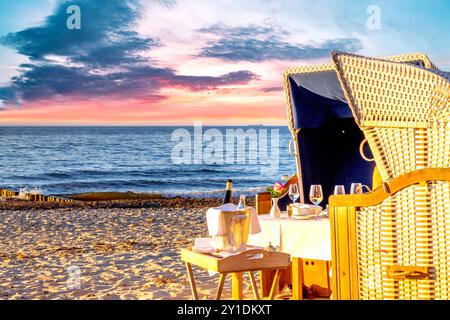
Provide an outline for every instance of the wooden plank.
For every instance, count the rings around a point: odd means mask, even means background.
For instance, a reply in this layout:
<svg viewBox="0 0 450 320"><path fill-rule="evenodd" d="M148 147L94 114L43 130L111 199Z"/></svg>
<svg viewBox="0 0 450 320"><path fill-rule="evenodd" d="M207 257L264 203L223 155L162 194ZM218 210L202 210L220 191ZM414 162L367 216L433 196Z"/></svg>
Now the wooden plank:
<svg viewBox="0 0 450 320"><path fill-rule="evenodd" d="M261 249L253 249L218 260L218 272L227 272L227 273L243 271L255 271L265 269L283 269L288 268L289 265L290 255L282 252L272 252Z"/></svg>
<svg viewBox="0 0 450 320"><path fill-rule="evenodd" d="M281 290L287 285L293 286L292 285L292 277L291 272L292 274L292 269L291 262L289 266L287 269L284 269L280 270L279 289Z"/></svg>
<svg viewBox="0 0 450 320"><path fill-rule="evenodd" d="M275 270L261 270L260 273L260 296L264 298L269 296L270 292L271 285L275 274Z"/></svg>
<svg viewBox="0 0 450 320"><path fill-rule="evenodd" d="M336 220L336 207L329 206L330 223L331 239L332 258L332 262L331 289L332 293L331 298L335 300L339 300L338 283L338 271L339 257L337 247L337 243Z"/></svg>
<svg viewBox="0 0 450 320"><path fill-rule="evenodd" d="M280 269L277 269L275 275L271 288L269 296L269 300L273 300L275 297L277 291L278 283L280 275Z"/></svg>
<svg viewBox="0 0 450 320"><path fill-rule="evenodd" d="M190 263L187 262L185 263L188 275L192 295L194 300L198 300L198 296L195 281L195 279L193 274L192 267Z"/></svg>
<svg viewBox="0 0 450 320"><path fill-rule="evenodd" d="M356 207L371 206L379 204L393 194L411 185L426 181L450 181L450 168L428 168L413 171L391 180L387 186L388 191L381 187L369 193L353 195L333 195L329 197L329 203L330 207Z"/></svg>
<svg viewBox="0 0 450 320"><path fill-rule="evenodd" d="M261 214L265 214L269 213L272 205L271 200L270 194L267 192L263 193L260 193L256 194L255 202L256 204L256 212L259 216Z"/></svg>
<svg viewBox="0 0 450 320"><path fill-rule="evenodd" d="M227 273L247 271L256 271L264 269L283 269L289 267L289 263L290 255L282 252L271 252L260 249L251 249L238 254L227 257L224 258L216 255L195 252L190 249L181 249L181 260L215 272L223 273Z"/></svg>
<svg viewBox="0 0 450 320"><path fill-rule="evenodd" d="M319 260L303 259L303 282L306 287L314 288L316 298L317 297L327 298L330 296L329 273L329 261Z"/></svg>
<svg viewBox="0 0 450 320"><path fill-rule="evenodd" d="M293 294L292 299L295 300L303 300L303 263L301 258L293 257L292 260L292 292Z"/></svg>
<svg viewBox="0 0 450 320"><path fill-rule="evenodd" d="M359 299L358 280L357 253L356 207L336 207L330 206L330 222L332 245L332 270L331 283L332 299L347 300L352 299Z"/></svg>
<svg viewBox="0 0 450 320"><path fill-rule="evenodd" d="M73 200L60 198L50 197L52 196L47 196L39 194L27 194L28 198L29 201L40 202L55 202L73 203ZM9 198L13 197L17 197L19 194L19 192L15 192L15 191L4 189L0 189L0 197Z"/></svg>
<svg viewBox="0 0 450 320"><path fill-rule="evenodd" d="M260 300L260 298L255 279L252 271L250 271L248 272L250 279L254 295L255 300Z"/></svg>
<svg viewBox="0 0 450 320"><path fill-rule="evenodd" d="M190 249L182 249L181 252L181 260L195 265L211 271L219 272L218 263L218 261L222 258L208 254L206 254L195 252Z"/></svg>
<svg viewBox="0 0 450 320"><path fill-rule="evenodd" d="M337 225L336 229L337 233L337 238L336 240L338 244L339 255L338 274L334 275L338 277L339 295L339 299L349 300L351 296L350 269L350 258L348 248L348 243L349 239L347 209L346 207L338 207L337 210Z"/></svg>
<svg viewBox="0 0 450 320"><path fill-rule="evenodd" d="M357 240L356 217L356 207L347 207L348 235L349 235L348 242L349 259L349 263L350 293L350 299L355 300L359 299L358 269L357 260Z"/></svg>
<svg viewBox="0 0 450 320"><path fill-rule="evenodd" d="M235 300L241 300L243 299L242 276L242 272L233 272L232 275L232 299Z"/></svg>
<svg viewBox="0 0 450 320"><path fill-rule="evenodd" d="M331 279L330 275L331 267L332 264L331 261L328 261L326 262L327 266L327 277L328 275L327 279L328 281L327 286L329 290L331 296Z"/></svg>
<svg viewBox="0 0 450 320"><path fill-rule="evenodd" d="M271 252L260 249L251 249L241 253L224 258L216 255L203 253L193 252L191 248L181 250L181 260L185 262L188 269L189 277L193 279L193 275L189 274L189 266L193 264L208 270L223 273L232 273L232 295L233 299L242 299L243 295L242 290L242 272L247 272L278 269L285 269L289 267L290 263L290 255L282 252ZM264 285L262 288L262 295L265 296L264 289L271 285ZM256 291L256 280L251 279L253 285ZM259 293L255 292L255 297L259 297ZM195 282L191 281L195 285Z"/></svg>
<svg viewBox="0 0 450 320"><path fill-rule="evenodd" d="M222 293L224 284L227 274L225 273L221 273L219 277L218 289L217 292L216 296L216 300L220 300Z"/></svg>

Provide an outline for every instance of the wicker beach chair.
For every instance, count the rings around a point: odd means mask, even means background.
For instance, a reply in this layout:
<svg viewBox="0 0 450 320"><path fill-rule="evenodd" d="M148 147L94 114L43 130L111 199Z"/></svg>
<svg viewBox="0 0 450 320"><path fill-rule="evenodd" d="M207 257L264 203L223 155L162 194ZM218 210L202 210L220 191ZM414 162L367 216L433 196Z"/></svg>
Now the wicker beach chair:
<svg viewBox="0 0 450 320"><path fill-rule="evenodd" d="M362 182L369 185L375 165L362 158L358 148L365 137L354 121L335 71L334 65L330 62L329 64L301 66L288 68L284 73L283 77L288 125L292 138L289 148L291 154L295 157L300 190L300 201L305 203L310 184L321 182L325 194L329 194L336 184L348 184L355 181ZM432 70L438 70L424 53L408 53L382 58L386 60L417 65ZM353 176L349 177L352 172Z"/></svg>
<svg viewBox="0 0 450 320"><path fill-rule="evenodd" d="M333 277L332 281L333 297L337 299L450 299L450 82L446 75L435 68L431 70L407 64L340 53L331 53L343 89L355 119L367 139L383 181L383 186L365 195L331 196L329 201L332 232Z"/></svg>

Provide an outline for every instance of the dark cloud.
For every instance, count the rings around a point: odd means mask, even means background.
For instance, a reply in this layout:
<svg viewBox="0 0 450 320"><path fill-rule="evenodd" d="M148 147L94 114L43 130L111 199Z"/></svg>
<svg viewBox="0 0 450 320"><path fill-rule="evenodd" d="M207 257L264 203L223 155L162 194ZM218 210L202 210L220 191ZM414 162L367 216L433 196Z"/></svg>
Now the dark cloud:
<svg viewBox="0 0 450 320"><path fill-rule="evenodd" d="M90 48L86 51L78 53L72 56L72 61L79 62L95 67L105 67L130 65L141 62L147 61L138 54L154 47L158 46L158 41L153 39L144 39L136 35L136 32L127 32L117 32L118 38L114 41L109 41L100 46L97 46Z"/></svg>
<svg viewBox="0 0 450 320"><path fill-rule="evenodd" d="M5 108L3 100L8 101L14 101L15 99L15 97L14 92L13 92L8 88L1 88L0 86L0 111L4 110Z"/></svg>
<svg viewBox="0 0 450 320"><path fill-rule="evenodd" d="M248 83L250 81L259 79L258 76L251 72L247 71L239 71L233 72L217 77L203 76L178 76L174 77L173 82L176 86L186 87L194 91L199 91L207 88L210 90L218 88L216 87L225 86L231 84L236 85Z"/></svg>
<svg viewBox="0 0 450 320"><path fill-rule="evenodd" d="M3 45L13 48L30 59L30 63L21 65L19 75L13 78L9 87L0 88L0 100L7 104L19 104L24 101L37 101L42 99L79 97L85 99L107 96L141 98L156 100L165 98L157 92L164 87L175 87L193 90L208 90L221 86L246 83L258 77L249 71L234 72L216 77L178 75L173 69L153 66L148 58L143 58L141 53L162 45L158 39L143 37L133 30L139 18L140 0L86 0L70 1L62 0L53 14L48 17L42 25L6 35L0 40ZM70 30L66 27L67 7L74 4L81 8L81 30ZM158 1L164 5L171 5L172 1Z"/></svg>
<svg viewBox="0 0 450 320"><path fill-rule="evenodd" d="M12 102L10 98L19 97L26 101L35 101L48 98L72 96L84 98L89 98L102 96L115 97L131 97L135 99L147 99L151 97L160 100L163 96L156 94L163 87L185 88L194 91L209 90L231 84L244 84L258 77L252 73L247 71L232 72L218 77L204 76L189 76L177 75L171 68L157 68L149 66L133 66L122 72L115 72L107 74L97 74L86 68L78 68L46 64L34 65L23 65L21 75L13 79L14 86L10 88L8 97L8 90L0 89L0 95L7 101Z"/></svg>
<svg viewBox="0 0 450 320"><path fill-rule="evenodd" d="M224 37L251 37L266 36L285 35L289 34L287 31L279 27L273 26L261 26L253 25L242 27L229 27L223 24L217 24L202 28L196 30L201 33L212 34Z"/></svg>
<svg viewBox="0 0 450 320"><path fill-rule="evenodd" d="M352 38L333 39L317 43L297 44L288 43L282 40L282 36L287 35L287 31L273 27L259 27L255 26L231 28L227 28L222 25L214 25L210 27L197 30L202 33L217 35L221 38L217 40L208 42L206 46L201 50L199 56L217 58L228 61L245 61L258 62L268 60L287 60L319 58L324 57L329 55L330 51L337 50L355 52L362 49L362 45L359 40Z"/></svg>
<svg viewBox="0 0 450 320"><path fill-rule="evenodd" d="M160 87L159 78L167 74L172 75L173 71L164 69L152 68L145 68L145 70L134 71L129 69L123 72L116 72L107 74L97 73L97 74L86 68L67 67L62 65L46 64L24 65L21 75L13 78L13 86L10 88L17 91L15 96L27 101L34 101L53 97L72 96L83 97L87 98L99 96L112 96L116 95L129 96L131 95L136 98L144 97L152 92L157 91Z"/></svg>
<svg viewBox="0 0 450 320"><path fill-rule="evenodd" d="M2 42L7 45L16 49L20 53L34 60L42 59L47 55L55 55L85 58L89 59L91 52L100 47L118 46L129 38L133 38L132 43L140 42L140 49L150 47L155 44L153 39L140 38L138 34L130 29L138 18L139 2L131 0L113 0L93 1L89 0L69 1L61 1L54 13L48 17L43 25L26 29L22 31L6 35ZM69 5L79 5L81 12L81 30L69 30L66 26L66 21L69 16L65 11Z"/></svg>

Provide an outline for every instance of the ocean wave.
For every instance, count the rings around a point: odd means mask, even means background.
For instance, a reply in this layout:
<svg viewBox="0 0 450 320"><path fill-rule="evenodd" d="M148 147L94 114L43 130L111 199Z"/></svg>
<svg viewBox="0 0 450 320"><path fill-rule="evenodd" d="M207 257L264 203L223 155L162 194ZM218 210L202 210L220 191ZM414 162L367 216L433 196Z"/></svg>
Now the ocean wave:
<svg viewBox="0 0 450 320"><path fill-rule="evenodd" d="M122 192L133 190L140 192L156 192L168 195L205 196L214 196L221 197L227 179L233 179L235 188L249 194L258 186L269 185L283 174L289 174L295 171L295 160L287 154L280 157L280 172L272 175L262 174L261 169L266 166L259 164L216 164L174 165L171 159L171 152L173 145L171 134L175 128L167 127L0 127L0 134L9 136L0 146L0 154L9 161L1 168L0 187L16 189L23 187L39 187L47 194L86 193L107 191ZM280 127L280 151L284 150L291 137L289 129ZM39 135L39 140L32 139Z"/></svg>

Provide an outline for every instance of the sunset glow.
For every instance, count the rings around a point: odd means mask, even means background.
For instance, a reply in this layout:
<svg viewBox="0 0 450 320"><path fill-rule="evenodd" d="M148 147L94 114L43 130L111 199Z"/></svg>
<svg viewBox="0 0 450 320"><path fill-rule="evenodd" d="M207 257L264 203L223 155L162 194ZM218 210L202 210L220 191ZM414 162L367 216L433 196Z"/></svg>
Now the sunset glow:
<svg viewBox="0 0 450 320"><path fill-rule="evenodd" d="M208 3L193 0L177 1L42 1L39 5L34 1L27 0L15 5L2 4L2 11L10 10L8 22L0 24L0 55L2 59L0 79L0 125L158 125L191 124L195 121L202 121L206 124L286 124L282 75L284 68L306 64L329 62L329 50L351 51L378 56L420 51L426 52L436 64L444 69L449 67L448 34L440 34L441 41L429 38L428 33L449 28L448 19L433 19L449 9L447 1L434 1L430 6L407 1L380 1L383 23L381 31L370 31L366 26L368 1L343 7L336 2L312 3L305 1L287 1L282 4L253 0L243 7L238 1L220 1ZM68 16L65 10L69 3L78 5L82 11L81 30L68 30L65 25ZM426 22L426 28L413 29L407 14L412 14ZM394 14L400 6L404 13L400 18ZM13 16L22 17L21 22L14 23ZM325 18L317 21L317 11ZM412 31L399 34L398 29Z"/></svg>

